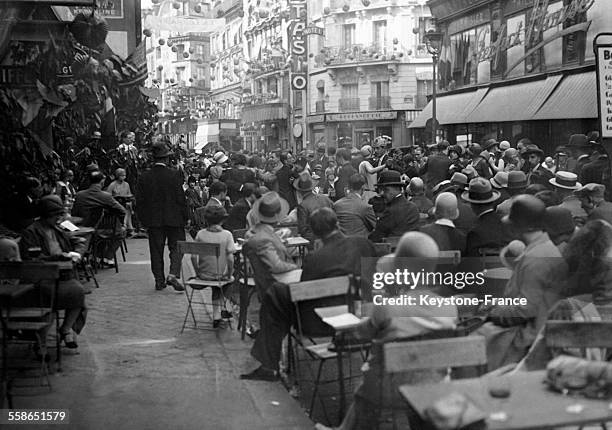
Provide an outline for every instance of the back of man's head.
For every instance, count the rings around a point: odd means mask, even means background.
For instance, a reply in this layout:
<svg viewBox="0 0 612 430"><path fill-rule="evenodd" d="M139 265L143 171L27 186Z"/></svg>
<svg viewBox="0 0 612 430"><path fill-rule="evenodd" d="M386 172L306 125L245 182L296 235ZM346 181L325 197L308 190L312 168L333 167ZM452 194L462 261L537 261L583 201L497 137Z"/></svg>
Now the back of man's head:
<svg viewBox="0 0 612 430"><path fill-rule="evenodd" d="M313 211L309 218L309 223L312 230L315 236L319 238L324 238L337 229L337 218L335 212L330 208L324 207Z"/></svg>
<svg viewBox="0 0 612 430"><path fill-rule="evenodd" d="M365 181L364 177L360 174L353 174L349 179L349 186L350 190L356 192L360 192L364 186L365 185Z"/></svg>
<svg viewBox="0 0 612 430"><path fill-rule="evenodd" d="M398 263L405 268L413 272L422 270L429 271L433 271L436 266L439 253L439 248L435 241L428 235L420 232L408 232L402 236L398 243L395 254L395 260L400 259Z"/></svg>
<svg viewBox="0 0 612 430"><path fill-rule="evenodd" d="M351 154L349 149L345 148L341 148L337 150L336 154L336 158L340 160L347 161L347 162L351 160Z"/></svg>
<svg viewBox="0 0 612 430"><path fill-rule="evenodd" d="M210 187L210 194L213 196L217 196L225 192L227 192L227 187L225 183L220 181L218 181L213 183Z"/></svg>
<svg viewBox="0 0 612 430"><path fill-rule="evenodd" d="M242 185L241 191L243 198L247 198L254 194L255 194L256 199L260 197L259 190L258 186L256 184L247 182Z"/></svg>
<svg viewBox="0 0 612 430"><path fill-rule="evenodd" d="M91 172L89 176L90 184L100 184L105 178L105 176L100 170Z"/></svg>

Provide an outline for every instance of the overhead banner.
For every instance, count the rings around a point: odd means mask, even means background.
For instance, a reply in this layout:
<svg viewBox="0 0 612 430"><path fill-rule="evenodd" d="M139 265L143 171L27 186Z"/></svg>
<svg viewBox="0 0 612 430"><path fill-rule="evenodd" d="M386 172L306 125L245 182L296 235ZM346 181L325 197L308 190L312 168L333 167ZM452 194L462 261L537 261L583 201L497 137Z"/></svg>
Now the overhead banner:
<svg viewBox="0 0 612 430"><path fill-rule="evenodd" d="M196 32L201 33L208 33L222 31L225 27L225 19L212 19L181 17L168 17L148 16L145 21L145 28L152 30L163 31L171 31L176 32L178 28L183 33Z"/></svg>
<svg viewBox="0 0 612 430"><path fill-rule="evenodd" d="M123 5L123 0L100 0L97 5L96 11L99 15L107 19L120 19L124 18ZM71 12L75 15L82 13L91 13L93 8L87 7L70 7Z"/></svg>

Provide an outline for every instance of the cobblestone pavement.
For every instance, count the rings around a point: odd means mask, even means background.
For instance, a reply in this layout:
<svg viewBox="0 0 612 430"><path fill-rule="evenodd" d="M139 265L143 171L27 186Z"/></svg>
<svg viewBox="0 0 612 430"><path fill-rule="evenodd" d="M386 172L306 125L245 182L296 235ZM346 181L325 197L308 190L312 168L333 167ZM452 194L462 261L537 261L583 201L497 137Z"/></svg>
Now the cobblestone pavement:
<svg viewBox="0 0 612 430"><path fill-rule="evenodd" d="M210 329L209 316L201 312L200 318L208 330L187 329L180 335L180 329L186 310L186 295L177 293L170 287L162 291L155 291L149 264L147 241L142 239L128 240L128 262L120 262L119 273L107 269L97 274L101 287L86 297L89 309L87 324L79 340L79 354L75 355L64 349L64 371L51 377L53 392L47 393L38 387L34 396L15 396L15 408L68 408L71 414L71 429L309 429L313 426L297 403L280 383L239 381L238 374L257 366L249 354L251 340L241 341L235 326L215 331ZM31 394L33 390L15 389L18 393Z"/></svg>

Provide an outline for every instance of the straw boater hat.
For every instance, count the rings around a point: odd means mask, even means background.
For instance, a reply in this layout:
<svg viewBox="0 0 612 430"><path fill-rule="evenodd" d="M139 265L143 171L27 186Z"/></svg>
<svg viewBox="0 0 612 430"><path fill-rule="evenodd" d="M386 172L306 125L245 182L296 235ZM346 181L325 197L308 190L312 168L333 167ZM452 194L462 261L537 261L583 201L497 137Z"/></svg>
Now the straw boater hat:
<svg viewBox="0 0 612 430"><path fill-rule="evenodd" d="M289 211L289 206L288 202L280 197L277 193L272 191L265 194L259 199L255 201L252 209L261 222L272 223L279 222L286 217Z"/></svg>
<svg viewBox="0 0 612 430"><path fill-rule="evenodd" d="M498 191L492 189L491 183L483 178L479 177L471 180L469 184L469 189L462 194L462 199L473 204L486 204L494 202L499 199L500 195Z"/></svg>
<svg viewBox="0 0 612 430"><path fill-rule="evenodd" d="M572 190L577 190L583 187L581 183L577 182L578 177L575 173L564 171L557 171L554 178L549 179L549 182L553 185L559 188L567 189Z"/></svg>
<svg viewBox="0 0 612 430"><path fill-rule="evenodd" d="M228 161L228 158L226 154L221 151L217 151L213 156L213 161L217 164L222 164Z"/></svg>

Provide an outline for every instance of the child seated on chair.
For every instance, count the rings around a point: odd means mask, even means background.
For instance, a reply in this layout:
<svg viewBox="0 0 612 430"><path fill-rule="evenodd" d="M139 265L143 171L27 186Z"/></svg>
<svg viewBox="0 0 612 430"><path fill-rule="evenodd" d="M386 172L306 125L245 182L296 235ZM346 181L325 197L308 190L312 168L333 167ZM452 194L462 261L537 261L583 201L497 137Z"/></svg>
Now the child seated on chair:
<svg viewBox="0 0 612 430"><path fill-rule="evenodd" d="M218 260L214 255L192 255L192 260L196 273L197 277L203 280L227 280L228 284L224 285L223 288L213 288L212 292L213 312L213 327L218 328L222 317L221 310L221 297L225 302L225 295L233 279L232 275L233 271L235 247L233 237L230 231L223 229L222 224L228 215L226 211L223 207L215 206L207 206L204 211L204 217L208 226L197 233L195 241L220 245L220 252Z"/></svg>

